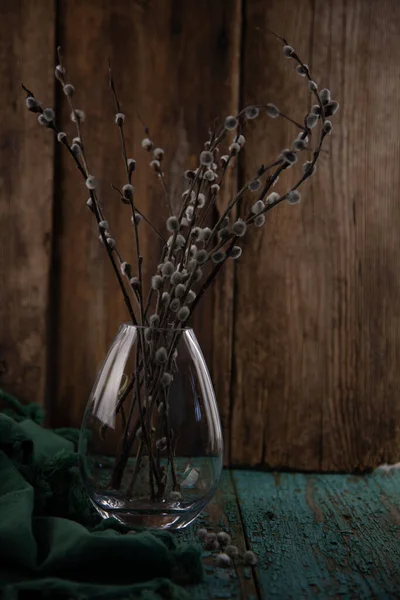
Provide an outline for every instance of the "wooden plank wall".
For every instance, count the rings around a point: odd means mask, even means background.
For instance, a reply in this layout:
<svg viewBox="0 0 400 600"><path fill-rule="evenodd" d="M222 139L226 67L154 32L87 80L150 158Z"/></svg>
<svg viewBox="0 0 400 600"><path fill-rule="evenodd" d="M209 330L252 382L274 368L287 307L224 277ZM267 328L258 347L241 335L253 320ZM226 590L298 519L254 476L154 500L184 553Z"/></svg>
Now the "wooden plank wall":
<svg viewBox="0 0 400 600"><path fill-rule="evenodd" d="M181 170L193 164L214 117L234 112L241 103L271 101L294 116L300 118L310 98L268 28L287 36L313 70L316 79L333 90L341 105L338 125L314 180L304 188L304 200L298 207L283 206L272 212L264 232L255 232L245 240L245 253L234 269L230 266L199 312L194 324L213 374L223 422L228 461L235 464L322 471L365 470L385 461L400 461L399 278L399 183L400 4L395 0L199 0L120 0L47 0L34 7L26 0L0 0L0 93L5 109L0 116L0 271L0 386L28 400L46 401L52 425L78 425L96 372L125 312L85 202L87 197L73 166L47 133L36 127L35 118L25 112L18 87L21 79L61 115L61 122L68 128L68 111L52 80L56 44L61 43L77 93L77 102L88 114L85 130L91 169L100 179L102 197L112 229L126 254L132 251L130 232L123 225L128 217L109 185L121 183L122 173L111 99L107 89L106 61L110 56L125 113L128 147L139 163L136 187L142 210L162 222L162 192L146 170L148 159L139 151L143 130L136 114L140 114L168 156L166 171L176 196L182 192ZM255 166L288 145L296 133L286 122L262 120L249 130L238 182L254 172ZM155 269L158 251L157 241L149 236L144 249L146 277ZM225 203L236 183L233 174L221 203Z"/></svg>

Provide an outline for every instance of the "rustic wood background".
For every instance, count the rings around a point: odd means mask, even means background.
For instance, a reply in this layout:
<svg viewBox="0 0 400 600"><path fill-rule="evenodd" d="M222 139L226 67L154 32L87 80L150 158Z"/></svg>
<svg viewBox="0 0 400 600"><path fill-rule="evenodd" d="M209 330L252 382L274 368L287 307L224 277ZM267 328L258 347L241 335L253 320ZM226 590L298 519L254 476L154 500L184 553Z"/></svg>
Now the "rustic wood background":
<svg viewBox="0 0 400 600"><path fill-rule="evenodd" d="M142 129L135 112L139 112L169 156L167 172L173 189L181 193L181 169L194 163L213 117L229 114L248 101L270 101L298 117L308 102L307 92L266 27L286 36L312 68L316 79L331 88L341 103L336 129L316 175L304 191L305 201L297 207L282 206L271 214L264 232L247 237L242 260L226 271L193 323L212 371L224 427L228 461L233 464L321 471L354 471L400 460L400 237L400 100L400 1L394 0L43 0L0 0L0 377L0 386L26 400L46 404L50 425L78 425L97 369L121 321L126 320L125 310L85 202L85 193L67 156L26 110L18 82L23 81L48 105L54 105L67 124L66 104L54 86L55 47L61 43L80 104L88 114L86 129L92 171L100 175L106 212L125 250L130 251L130 230L123 227L128 217L110 191L109 184L121 180L118 140L112 120L112 103L107 88L106 65L110 56L127 119L128 146L137 152L139 174L146 169L147 158L139 150ZM251 174L262 156L278 152L293 139L293 130L285 121L264 121L250 130L238 178ZM149 172L135 180L141 208L163 221L161 192ZM149 277L157 262L158 248L150 235L145 251L145 274ZM238 182L232 177L222 203Z"/></svg>

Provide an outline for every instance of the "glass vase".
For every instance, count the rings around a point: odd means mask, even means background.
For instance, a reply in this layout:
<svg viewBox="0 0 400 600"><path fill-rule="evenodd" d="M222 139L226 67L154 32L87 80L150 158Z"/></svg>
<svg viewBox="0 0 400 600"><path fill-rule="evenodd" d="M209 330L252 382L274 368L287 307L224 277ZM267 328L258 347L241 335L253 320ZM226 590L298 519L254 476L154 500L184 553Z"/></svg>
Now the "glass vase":
<svg viewBox="0 0 400 600"><path fill-rule="evenodd" d="M211 499L219 483L223 464L223 446L220 420L212 383L202 352L192 329L169 329L146 328L123 324L113 342L98 375L85 411L79 440L79 461L81 477L91 501L99 513L105 518L112 517L129 526L162 529L179 529L185 527L195 519Z"/></svg>

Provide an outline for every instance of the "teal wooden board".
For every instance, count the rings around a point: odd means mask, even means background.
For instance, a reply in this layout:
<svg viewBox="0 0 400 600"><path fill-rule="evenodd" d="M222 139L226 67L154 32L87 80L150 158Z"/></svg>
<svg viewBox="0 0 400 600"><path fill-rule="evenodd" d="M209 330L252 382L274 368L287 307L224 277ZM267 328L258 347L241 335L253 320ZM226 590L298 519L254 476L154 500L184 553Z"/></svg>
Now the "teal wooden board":
<svg viewBox="0 0 400 600"><path fill-rule="evenodd" d="M250 547L260 558L255 572L261 598L295 599L300 598L363 598L400 599L400 473L396 470L385 472L379 470L368 476L281 474L235 471L233 477L244 529Z"/></svg>

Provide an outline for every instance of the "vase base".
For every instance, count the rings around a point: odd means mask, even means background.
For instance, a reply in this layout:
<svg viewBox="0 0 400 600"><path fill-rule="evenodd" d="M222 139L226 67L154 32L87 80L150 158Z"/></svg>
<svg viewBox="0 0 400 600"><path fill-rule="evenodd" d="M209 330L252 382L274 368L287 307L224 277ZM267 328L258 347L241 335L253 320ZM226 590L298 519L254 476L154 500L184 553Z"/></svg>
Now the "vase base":
<svg viewBox="0 0 400 600"><path fill-rule="evenodd" d="M106 510L98 505L92 499L92 503L100 515L105 519L112 518L124 525L133 529L177 530L183 529L193 522L199 515L201 511L197 511L188 513L176 514L139 513L127 510Z"/></svg>

